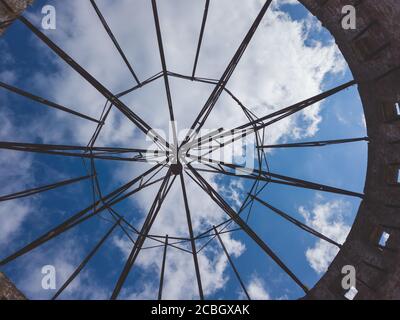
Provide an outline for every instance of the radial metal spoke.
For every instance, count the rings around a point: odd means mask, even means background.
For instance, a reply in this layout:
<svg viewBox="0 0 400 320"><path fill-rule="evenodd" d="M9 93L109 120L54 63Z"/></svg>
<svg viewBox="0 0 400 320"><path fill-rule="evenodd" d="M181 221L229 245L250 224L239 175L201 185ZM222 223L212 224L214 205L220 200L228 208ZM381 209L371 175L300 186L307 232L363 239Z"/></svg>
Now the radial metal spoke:
<svg viewBox="0 0 400 320"><path fill-rule="evenodd" d="M272 113L266 116L260 118L248 124L238 127L238 129L242 129L242 128L256 125L258 131L259 130L268 126L304 109L333 95L344 90L357 84L356 80L352 80L344 84L338 86L332 89L300 102L288 107ZM274 119L267 121L269 122L264 122L264 121L272 118ZM263 123L260 125L259 123Z"/></svg>
<svg viewBox="0 0 400 320"><path fill-rule="evenodd" d="M245 231L248 235L281 269L285 271L288 276L293 279L296 284L301 287L306 294L309 290L297 277L283 262L264 241L260 238L240 216L229 205L207 181L189 164L188 167L193 176L189 174L189 175L210 197L235 223Z"/></svg>
<svg viewBox="0 0 400 320"><path fill-rule="evenodd" d="M146 171L146 172L120 187L97 201L86 208L80 211L49 231L11 255L0 261L0 267L31 251L68 230L85 221L94 216L111 206L116 204L133 194L132 192L120 197L120 195L138 182L143 181L141 180L162 165L158 164ZM139 191L147 186L142 184L135 192ZM107 203L103 205L97 208L101 203ZM93 213L88 214L92 209Z"/></svg>
<svg viewBox="0 0 400 320"><path fill-rule="evenodd" d="M163 253L163 257L161 269L160 278L159 291L158 296L158 300L161 300L162 298L163 285L164 281L165 266L167 253L168 243L168 235L166 235L165 240L164 248Z"/></svg>
<svg viewBox="0 0 400 320"><path fill-rule="evenodd" d="M171 92L169 82L167 69L165 55L164 51L162 38L160 25L158 13L156 0L152 0L152 5L154 21L157 35L158 46L159 50L162 67L165 87L168 105L171 125L172 125L172 130L174 142L174 146L177 146L177 134L175 124L175 120L172 102Z"/></svg>
<svg viewBox="0 0 400 320"><path fill-rule="evenodd" d="M320 191L333 193L355 197L364 198L364 194L330 186L287 176L269 171L268 172L257 169L252 169L211 159L201 159L201 157L189 156L198 161L206 163L215 163L228 168L236 170L235 173L220 168L208 169L196 168L197 171L203 172L218 173L231 176L274 183L292 186L302 188ZM238 171L244 172L240 175Z"/></svg>
<svg viewBox="0 0 400 320"><path fill-rule="evenodd" d="M185 208L190 239L194 264L199 293L200 300L204 300L204 296L201 279L200 270L199 266L198 261L197 253L192 224L192 222L189 205L187 197L186 189L184 180L183 173L181 173L180 176L182 192Z"/></svg>
<svg viewBox="0 0 400 320"><path fill-rule="evenodd" d="M120 221L119 219L106 233L100 240L96 245L85 258L82 262L77 268L64 283L52 298L52 300L54 300L58 298L58 297L69 285L79 274L87 264L97 252L104 243L109 237L117 226L119 225Z"/></svg>
<svg viewBox="0 0 400 320"><path fill-rule="evenodd" d="M327 185L317 183L308 181L279 174L268 172L269 177L280 179L278 180L274 179L270 179L270 182L278 184L283 184L302 188L320 191L339 194L348 196L357 197L363 199L365 194L343 189L334 187Z"/></svg>
<svg viewBox="0 0 400 320"><path fill-rule="evenodd" d="M73 115L82 118L96 123L100 123L101 122L91 117L61 105L38 96L23 90L14 86L12 86L3 82L0 82L0 87L1 87L9 91L17 94L31 100L47 106Z"/></svg>
<svg viewBox="0 0 400 320"><path fill-rule="evenodd" d="M301 229L313 235L334 245L338 247L339 248L343 247L335 241L326 236L296 219L266 202L255 196L251 195L250 194L251 197L283 218L288 221L295 225Z"/></svg>
<svg viewBox="0 0 400 320"><path fill-rule="evenodd" d="M118 109L144 133L150 137L153 141L160 144L164 147L169 147L169 143L164 139L142 119L113 94L66 53L22 15L17 18L25 25L56 54L77 72L99 92Z"/></svg>
<svg viewBox="0 0 400 320"><path fill-rule="evenodd" d="M233 261L230 256L224 244L220 235L215 226L213 227L214 231L225 254L236 276L248 300L252 300L251 299L242 280L238 271L235 266Z"/></svg>
<svg viewBox="0 0 400 320"><path fill-rule="evenodd" d="M123 51L115 37L105 19L97 5L96 6L95 0L90 0L91 3L103 26L110 38L114 44L120 55L124 61L130 72L139 86L141 84L132 67Z"/></svg>
<svg viewBox="0 0 400 320"><path fill-rule="evenodd" d="M169 154L159 150L153 150L107 147L89 147L65 145L43 144L12 142L0 141L0 149L5 149L17 151L47 154L71 157L76 157L92 159L127 161L142 162L150 162L154 159L155 163L158 157L164 157ZM128 154L133 153L134 155L130 157L115 156L115 154ZM89 153L86 151L92 151Z"/></svg>
<svg viewBox="0 0 400 320"><path fill-rule="evenodd" d="M111 297L112 300L116 300L128 276L130 271L134 264L140 252L143 245L154 222L161 208L162 204L172 185L175 180L176 175L170 184L171 172L170 168L168 172L164 179L158 192L148 213L144 222L137 240L134 245L121 273L118 279Z"/></svg>
<svg viewBox="0 0 400 320"><path fill-rule="evenodd" d="M206 0L205 3L205 7L204 9L202 21L201 28L199 36L198 44L197 46L195 58L192 74L192 80L194 80L196 71L202 43L203 39L204 32L206 24L207 19L210 0Z"/></svg>
<svg viewBox="0 0 400 320"><path fill-rule="evenodd" d="M280 144L270 145L266 145L258 146L257 148L261 149L282 148L290 148L315 147L319 147L333 145L350 143L364 141L369 141L371 140L367 137L359 137L361 138L340 139L334 140L314 141L310 142L292 143Z"/></svg>
<svg viewBox="0 0 400 320"><path fill-rule="evenodd" d="M230 139L226 141L224 141L223 146L243 138L248 135L265 128L270 125L317 103L337 93L357 84L356 80L352 80L327 91L277 111L255 120L239 126L233 129L217 133L213 136L206 135L197 139L197 141L190 145L190 147L205 144L207 144L210 140L214 140L229 137ZM237 138L230 138L233 135L237 135Z"/></svg>
<svg viewBox="0 0 400 320"><path fill-rule="evenodd" d="M191 127L182 144L186 143L200 131L205 122L219 98L227 83L232 75L252 38L257 29L260 24L262 19L267 11L272 1L273 0L267 0L259 13L245 37L236 52L210 96Z"/></svg>
<svg viewBox="0 0 400 320"><path fill-rule="evenodd" d="M88 179L92 177L91 175L86 175L88 176L84 176L72 179L66 180L51 184L25 190L2 196L0 196L0 202L26 197L36 194L51 190L57 188L78 182Z"/></svg>

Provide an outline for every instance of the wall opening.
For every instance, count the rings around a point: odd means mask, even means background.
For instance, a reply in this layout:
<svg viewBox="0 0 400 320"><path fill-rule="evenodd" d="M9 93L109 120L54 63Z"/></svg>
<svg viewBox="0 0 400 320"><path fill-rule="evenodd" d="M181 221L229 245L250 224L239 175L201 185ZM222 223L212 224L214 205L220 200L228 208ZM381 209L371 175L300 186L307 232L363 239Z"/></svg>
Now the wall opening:
<svg viewBox="0 0 400 320"><path fill-rule="evenodd" d="M385 168L385 179L388 184L392 186L400 186L400 164L391 164Z"/></svg>
<svg viewBox="0 0 400 320"><path fill-rule="evenodd" d="M379 242L379 246L382 247L386 247L387 242L390 236L390 234L384 231L383 231L380 238Z"/></svg>
<svg viewBox="0 0 400 320"><path fill-rule="evenodd" d="M354 299L358 293L358 291L355 287L351 287L344 295L344 297L348 300L354 300Z"/></svg>
<svg viewBox="0 0 400 320"><path fill-rule="evenodd" d="M387 102L383 103L383 112L384 120L388 122L400 120L400 101L399 101L394 103L392 102Z"/></svg>

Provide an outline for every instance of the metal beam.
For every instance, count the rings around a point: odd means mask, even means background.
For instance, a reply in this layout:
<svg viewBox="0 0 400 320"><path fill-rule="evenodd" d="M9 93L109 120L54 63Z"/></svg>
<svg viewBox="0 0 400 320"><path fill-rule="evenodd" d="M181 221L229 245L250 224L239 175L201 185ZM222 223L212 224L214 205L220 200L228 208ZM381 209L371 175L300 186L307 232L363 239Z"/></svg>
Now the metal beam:
<svg viewBox="0 0 400 320"><path fill-rule="evenodd" d="M189 175L210 197L238 226L242 228L253 241L275 262L296 284L297 284L306 294L309 290L286 265L273 251L250 227L229 205L207 181L189 164L188 167L193 176L189 174Z"/></svg>
<svg viewBox="0 0 400 320"><path fill-rule="evenodd" d="M95 246L85 258L77 268L64 283L52 298L52 300L54 300L58 298L58 297L68 286L79 274L91 259L97 252L104 243L112 233L117 226L119 225L120 221L121 220L117 220L114 224L106 233Z"/></svg>
<svg viewBox="0 0 400 320"><path fill-rule="evenodd" d="M319 94L290 106L269 114L265 116L241 125L235 128L214 134L211 138L213 140L220 139L234 135L238 136L235 138L231 138L223 143L223 147L238 140L246 136L262 129L274 123L300 111L337 93L357 84L356 80L353 80ZM210 140L209 134L197 139L197 142L193 145L198 145L207 144ZM270 121L265 122L266 120Z"/></svg>
<svg viewBox="0 0 400 320"><path fill-rule="evenodd" d="M188 156L202 163L215 163L227 168L234 169L235 173L218 168L214 168L214 170L196 168L197 171L201 172L218 173L230 176L268 182L278 184L287 185L295 187L320 191L334 193L349 196L357 197L363 199L366 195L356 192L309 181L275 173L268 171L268 172L258 169L252 169L233 164L223 162L211 159L204 159L194 156ZM241 170L243 174L236 173Z"/></svg>
<svg viewBox="0 0 400 320"><path fill-rule="evenodd" d="M257 29L260 24L262 19L267 11L272 1L273 0L267 0L263 6L249 30L233 57L207 101L192 125L183 142L182 145L188 142L192 137L196 136L204 124L219 98L224 88L232 75L252 38Z"/></svg>
<svg viewBox="0 0 400 320"><path fill-rule="evenodd" d="M73 59L44 34L22 15L17 18L26 26L41 40L55 53L78 73L109 101L143 132L147 135L156 143L158 143L167 148L169 147L169 143L157 133L142 119L113 94Z"/></svg>
<svg viewBox="0 0 400 320"><path fill-rule="evenodd" d="M64 145L42 144L0 141L0 149L5 149L17 151L37 153L81 158L124 161L143 162L151 162L152 158L147 158L146 155L155 158L167 156L169 153L159 150L151 150L127 148L103 147L97 147L89 146L91 147ZM135 156L127 157L115 156L115 154L128 154L133 152Z"/></svg>
<svg viewBox="0 0 400 320"><path fill-rule="evenodd" d="M160 278L159 291L158 296L158 300L161 300L162 298L163 285L164 281L165 266L167 253L168 243L168 235L166 235L165 240L164 248L163 252L163 256L161 268Z"/></svg>
<svg viewBox="0 0 400 320"><path fill-rule="evenodd" d="M134 264L147 237L150 230L158 214L162 204L175 179L176 175L171 183L169 183L171 176L171 168L164 179L158 192L148 213L141 229L140 233L119 277L116 284L111 296L111 300L116 300L128 276L130 271Z"/></svg>
<svg viewBox="0 0 400 320"><path fill-rule="evenodd" d="M124 61L130 72L139 86L141 84L132 67L123 51L115 37L105 19L97 5L96 6L95 0L90 0L91 3L103 26L110 38L114 44L120 55Z"/></svg>
<svg viewBox="0 0 400 320"><path fill-rule="evenodd" d="M266 202L255 196L251 195L250 194L251 197L280 216L298 227L303 230L315 236L332 244L336 246L340 249L343 246L333 240L305 224L289 215Z"/></svg>
<svg viewBox="0 0 400 320"><path fill-rule="evenodd" d="M198 261L196 246L193 230L191 217L189 205L184 181L183 173L181 171L180 176L182 192L185 208L190 239L192 250L193 259L195 268L195 272L198 286L200 300L204 300L204 296L199 266Z"/></svg>
<svg viewBox="0 0 400 320"><path fill-rule="evenodd" d="M138 89L143 87L148 84L158 79L163 76L163 72L158 72L158 73L145 80L141 82L141 85L137 85L129 89L123 91L117 94L116 95L117 98L120 98Z"/></svg>
<svg viewBox="0 0 400 320"><path fill-rule="evenodd" d="M29 99L31 100L55 109L65 112L92 122L99 123L101 122L91 117L61 105L38 96L31 93L23 90L14 86L12 86L3 82L0 82L0 87L1 87L9 91Z"/></svg>
<svg viewBox="0 0 400 320"><path fill-rule="evenodd" d="M200 31L198 43L196 51L195 59L192 74L192 80L194 80L196 71L202 43L203 39L204 32L206 24L207 19L210 0L206 0L205 2L205 6L203 14L202 22Z"/></svg>
<svg viewBox="0 0 400 320"><path fill-rule="evenodd" d="M139 176L103 197L94 203L70 217L63 222L12 254L0 261L0 266L3 266L43 244L81 223L96 215L100 212L108 208L108 206L114 205L134 193L130 192L128 195L120 196L125 191L161 166L162 165L158 164L151 168ZM140 187L136 189L136 192L147 186L142 184ZM98 208L95 208L102 203L106 203ZM92 213L88 214L92 209Z"/></svg>
<svg viewBox="0 0 400 320"><path fill-rule="evenodd" d="M156 30L158 45L160 56L162 67L166 94L170 118L172 129L174 144L174 146L177 146L177 134L176 130L174 113L173 109L171 93L169 82L167 69L165 56L160 26L158 13L156 0L152 0L152 5L154 21Z"/></svg>
<svg viewBox="0 0 400 320"><path fill-rule="evenodd" d="M28 189L26 190L13 193L2 196L0 196L0 202L26 197L43 192L71 184L85 180L92 177L91 175L86 175L88 176L84 176L76 178L65 180L55 183Z"/></svg>
<svg viewBox="0 0 400 320"><path fill-rule="evenodd" d="M236 276L248 300L252 300L251 299L242 280L238 271L235 266L233 261L230 256L224 244L220 235L215 226L213 227L214 231L225 254Z"/></svg>
<svg viewBox="0 0 400 320"><path fill-rule="evenodd" d="M256 147L259 149L283 148L288 148L317 147L321 147L325 146L341 144L357 142L364 141L369 141L371 140L367 137L359 137L361 138L339 139L333 140L313 141L309 142L291 143L282 144L268 145L263 145Z"/></svg>

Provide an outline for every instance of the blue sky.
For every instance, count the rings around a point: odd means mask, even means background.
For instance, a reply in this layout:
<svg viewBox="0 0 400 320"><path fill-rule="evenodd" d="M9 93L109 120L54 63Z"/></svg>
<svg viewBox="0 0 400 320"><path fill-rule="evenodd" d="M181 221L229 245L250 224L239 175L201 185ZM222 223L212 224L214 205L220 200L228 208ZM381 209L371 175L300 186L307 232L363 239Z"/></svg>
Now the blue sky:
<svg viewBox="0 0 400 320"><path fill-rule="evenodd" d="M274 17L289 29L282 30L299 40L298 23L308 20L308 33L301 38L303 54L313 50L308 62L316 65L309 69L299 60L283 62L286 68L274 76L272 68L264 74L252 63L259 59L261 64L279 65L280 61L261 44L270 40L258 36L248 50L228 87L260 116L267 114L271 105L285 107L289 101L294 102L351 80L352 76L347 67L334 71L341 58L328 54L334 46L329 34L313 21L301 5L284 5L274 8ZM1 39L0 48L3 53L0 62L1 80L98 117L104 101L69 71L20 23L14 23ZM279 149L267 154L271 171L362 193L366 171L367 143L362 142L345 145L299 149ZM18 219L9 236L0 243L3 258L89 204L91 200L91 184L86 181L26 199L0 203L0 221L4 224L9 215ZM60 270L59 285L111 225L99 216L53 240L44 246L4 267L3 271L23 289L30 298L49 298L53 292L40 290L41 266L52 263ZM0 94L1 140L46 143L82 144L93 128L83 121L57 115L57 111L47 109L30 101L2 90ZM311 113L281 126L271 126L266 132L274 142L326 140L367 136L357 89L353 87L330 98ZM360 199L270 184L259 196L296 218L336 237L344 237L355 217ZM114 61L90 57L94 53L101 55L109 49L99 45L107 41L106 35L92 36L79 33L92 22L83 20L89 7L85 7L67 24L73 8L80 8L76 1L69 7L57 1L36 1L27 16L39 26L42 4L53 4L57 10L59 29L45 33L95 74L105 76L105 83L118 92L132 85L117 71L124 67L122 63L113 74ZM249 224L306 285L312 287L321 276L310 261L310 254L317 260L319 250L330 250L310 236L255 202ZM239 243L246 248L233 254L235 263L253 296L275 299L293 299L301 297L303 293L243 232L238 232L225 240L233 245ZM2 194L86 174L82 160L43 155L15 156L11 151L0 151L3 167L0 174L9 183L0 189ZM122 248L129 248L118 229L93 259L64 298L108 298L126 257ZM219 32L210 30L224 14L223 9L213 4L198 72L202 76L218 77L252 20L257 10L252 11L240 27L227 24ZM189 72L179 62L190 67L198 35L189 28L178 35L172 31L180 25L173 17L186 11L182 1L176 1L176 13L167 1L159 7L167 58L173 71ZM118 22L118 16L110 16L110 25L116 28L122 45L131 48L133 39L142 41L128 57L134 61L141 80L159 71L157 51L148 51L155 45L153 26L149 25L140 32L129 24L134 21ZM212 250L204 254L204 258L212 267L203 274L205 283L210 279L208 299L236 299L241 297L240 287L229 265L217 268L223 254L215 240ZM158 285L159 261L151 261L155 257L161 259L162 249L150 249L154 252L132 269L121 297L156 298ZM157 126L168 117L162 79L123 100L148 121ZM171 79L174 100L181 111L182 122L191 121L212 88ZM129 168L124 164L96 161L103 193L113 190L147 166ZM123 144L132 146L143 137L126 121L115 115L110 130L104 130L113 138L101 137L101 142L116 146ZM133 224L139 226L152 195L138 194L136 200L123 202L114 208L119 212L124 212ZM244 120L225 112L235 104L223 96L214 113L219 116L210 120L209 129L222 122L226 127ZM277 78L287 79L289 97L272 94L269 86L279 82ZM194 208L209 208L200 197L201 191L194 186L188 194ZM203 2L198 0L184 21L199 20ZM193 46L187 49L191 59L180 59L179 44L193 41ZM209 177L220 188L230 188L231 179ZM250 184L244 181L237 191L242 199L250 188ZM187 287L195 287L195 282L182 285L182 290L189 290L187 297L197 298ZM173 256L191 264L191 257L187 254ZM320 54L330 58L325 62L311 61ZM183 206L165 211L184 215ZM136 9L142 9L146 17L148 7L138 2ZM249 8L260 8L259 1L249 1ZM305 129L297 136L293 136L292 127ZM169 222L167 218L154 227L163 234L162 223ZM316 114L319 118L316 130L311 130ZM153 101L164 105L152 112ZM99 1L99 7L111 6L109 1ZM319 71L324 64L333 64L325 71ZM213 42L212 35L227 37ZM172 193L170 201L180 203ZM193 109L189 112L181 108L189 108L188 101ZM299 70L294 67L297 62L303 66ZM313 74L295 74L312 70ZM251 76L255 76L255 83L250 85ZM233 200L226 196L226 200L234 206ZM267 24L259 28L276 28ZM258 90L257 96L247 91ZM175 216L169 221L182 221ZM138 10L133 10L132 14L143 14ZM227 20L234 19L227 11ZM97 101L91 107L87 101ZM176 47L168 46L170 39ZM84 48L94 47L92 53ZM215 210L215 217L223 214ZM129 29L135 35L129 38ZM241 5L237 0L233 7ZM274 44L278 38L272 38Z"/></svg>

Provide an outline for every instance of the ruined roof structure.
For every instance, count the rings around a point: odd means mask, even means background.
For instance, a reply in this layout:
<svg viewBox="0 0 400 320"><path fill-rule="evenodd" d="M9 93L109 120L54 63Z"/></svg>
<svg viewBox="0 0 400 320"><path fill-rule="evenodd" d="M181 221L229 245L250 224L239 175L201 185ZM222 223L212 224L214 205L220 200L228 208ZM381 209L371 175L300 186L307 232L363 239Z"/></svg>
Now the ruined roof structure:
<svg viewBox="0 0 400 320"><path fill-rule="evenodd" d="M400 299L400 189L399 185L400 159L400 114L395 110L400 98L400 1L394 0L299 0L303 5L322 22L323 26L330 31L347 62L357 83L365 114L369 141L367 175L364 192L365 196L361 203L356 219L346 241L326 272L315 286L302 299L344 300L346 292L341 286L342 270L343 265L354 265L357 271L357 294L354 299ZM341 25L343 6L351 4L357 8L357 30L344 30ZM0 299L24 299L23 295L0 272ZM0 4L1 34L16 16ZM30 0L7 0L8 4L20 14L32 1ZM384 246L378 244L383 233L389 234L388 240Z"/></svg>

